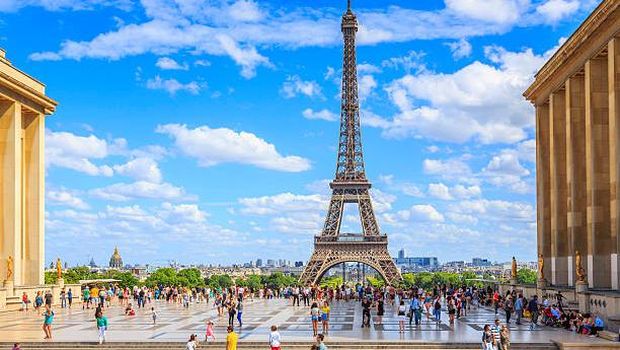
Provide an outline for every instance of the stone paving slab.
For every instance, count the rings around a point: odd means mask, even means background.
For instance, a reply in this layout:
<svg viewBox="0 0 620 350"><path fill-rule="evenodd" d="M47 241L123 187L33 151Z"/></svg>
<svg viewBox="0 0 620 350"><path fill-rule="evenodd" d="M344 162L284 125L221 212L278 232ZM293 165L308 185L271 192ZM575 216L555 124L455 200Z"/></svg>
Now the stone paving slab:
<svg viewBox="0 0 620 350"><path fill-rule="evenodd" d="M432 317L423 316L420 326L406 324L405 333L399 332L398 319L391 306L387 304L382 324L378 324L373 311L371 328L362 328L362 310L358 302L333 302L328 339L333 342L372 341L461 342L476 343L480 341L482 327L486 324L491 324L496 317L492 310L481 308L472 310L452 325L448 324L448 315L444 312L439 323ZM205 325L208 320L213 320L217 340L225 339L228 315L219 316L211 304L193 304L188 308L160 301L156 301L142 309L136 309L136 316L130 317L123 314L124 307L117 305L103 311L109 319L108 341L138 341L153 342L184 341L193 333L198 334L200 339L204 338ZM235 326L240 338L247 341L266 341L272 324L278 325L284 341L308 341L313 337L308 307L291 305L290 301L282 299L263 300L245 301L243 316L244 325L240 330L235 318ZM95 326L94 309L83 310L78 306L71 309L55 308L53 331L54 341L97 341L97 331ZM0 313L0 342L21 341L41 341L43 336L41 328L43 318L32 311ZM510 324L512 343L549 343L555 340L574 342L599 342L604 340L589 338L559 329L543 327L531 331L527 322L522 325ZM157 324L153 324L150 310L154 306L158 314Z"/></svg>

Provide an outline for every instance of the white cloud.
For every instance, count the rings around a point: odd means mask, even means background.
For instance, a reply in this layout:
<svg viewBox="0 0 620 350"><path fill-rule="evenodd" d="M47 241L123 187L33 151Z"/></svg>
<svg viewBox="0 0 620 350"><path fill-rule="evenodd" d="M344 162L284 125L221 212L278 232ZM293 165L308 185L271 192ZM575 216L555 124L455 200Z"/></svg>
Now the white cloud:
<svg viewBox="0 0 620 350"><path fill-rule="evenodd" d="M93 135L85 136L80 136L67 132L54 132L46 129L46 167L56 167L67 168L93 176L99 175L108 176L113 176L113 169L107 165L97 165L92 162L93 159L101 159L107 157L110 153L110 146L106 140L100 139ZM113 141L119 143L120 139Z"/></svg>
<svg viewBox="0 0 620 350"><path fill-rule="evenodd" d="M277 195L257 197L240 198L239 203L245 207L240 210L243 214L264 215L281 214L285 212L315 212L326 209L328 202L324 197L315 194L311 195L300 195L289 193L282 193Z"/></svg>
<svg viewBox="0 0 620 350"><path fill-rule="evenodd" d="M187 64L186 63L182 64L179 64L178 62L171 58L167 57L161 57L157 60L156 65L157 67L163 70L188 70L189 68Z"/></svg>
<svg viewBox="0 0 620 350"><path fill-rule="evenodd" d="M247 0L237 0L229 7L228 11L231 17L237 21L246 22L257 22L265 16L255 1Z"/></svg>
<svg viewBox="0 0 620 350"><path fill-rule="evenodd" d="M62 189L58 190L50 190L46 191L46 197L47 203L54 205L58 205L65 206L77 209L88 209L89 205L80 198L70 191Z"/></svg>
<svg viewBox="0 0 620 350"><path fill-rule="evenodd" d="M241 68L241 75L247 79L254 77L256 74L256 67L263 65L263 66L272 67L272 65L267 57L261 55L253 45L246 45L246 47L241 47L234 39L227 35L222 34L217 36L217 38L222 48Z"/></svg>
<svg viewBox="0 0 620 350"><path fill-rule="evenodd" d="M400 57L392 57L388 59L382 61L382 67L386 67L396 69L402 67L408 75L411 73L418 74L427 70L423 60L425 53L421 52L417 52L412 50L407 53L407 55Z"/></svg>
<svg viewBox="0 0 620 350"><path fill-rule="evenodd" d="M544 17L546 21L551 23L555 23L573 14L579 10L580 4L578 0L547 0L547 1L536 7L536 12Z"/></svg>
<svg viewBox="0 0 620 350"><path fill-rule="evenodd" d="M409 211L411 215L410 219L415 221L417 220L421 221L442 222L445 220L444 216L435 209L432 205L427 204L425 205L416 205L412 206Z"/></svg>
<svg viewBox="0 0 620 350"><path fill-rule="evenodd" d="M479 199L477 200L466 200L455 204L452 211L464 214L478 215L479 218L484 217L484 221L504 222L508 221L523 222L527 222L528 223L536 220L535 207L528 203L518 202L513 202L502 200L495 200Z"/></svg>
<svg viewBox="0 0 620 350"><path fill-rule="evenodd" d="M339 116L332 112L326 109L325 109L318 111L314 111L313 109L307 108L302 113L303 117L307 119L316 120L314 119L330 121L335 121L339 119Z"/></svg>
<svg viewBox="0 0 620 350"><path fill-rule="evenodd" d="M423 169L426 174L433 175L446 175L450 174L455 175L471 175L471 170L468 164L463 161L459 159L448 159L444 160L438 159L425 159L423 162Z"/></svg>
<svg viewBox="0 0 620 350"><path fill-rule="evenodd" d="M2 0L0 3L0 12L14 12L24 7L30 6L37 7L41 7L49 11L56 11L69 10L78 11L93 10L99 7L111 6L116 7L122 10L129 10L132 6L132 2L129 0Z"/></svg>
<svg viewBox="0 0 620 350"><path fill-rule="evenodd" d="M523 167L519 161L519 155L517 151L511 150L503 150L498 154L493 156L485 168L482 169L482 174L489 183L497 186L508 187L511 191L519 193L527 193L532 190L531 186L522 179L530 175L530 171Z"/></svg>
<svg viewBox="0 0 620 350"><path fill-rule="evenodd" d="M428 187L428 192L429 196L439 199L443 200L466 199L479 196L481 195L481 191L480 187L476 185L468 186L461 185L457 185L451 188L446 185L442 183L431 183Z"/></svg>
<svg viewBox="0 0 620 350"><path fill-rule="evenodd" d="M531 139L522 142L517 145L517 150L519 155L519 159L522 160L533 163L535 163L536 159L536 139Z"/></svg>
<svg viewBox="0 0 620 350"><path fill-rule="evenodd" d="M201 89L200 85L196 82L192 81L188 83L181 83L175 79L162 79L158 74L156 77L148 80L147 79L146 86L148 89L157 90L163 90L167 92L171 95L175 95L179 91L186 91L194 95L198 95Z"/></svg>
<svg viewBox="0 0 620 350"><path fill-rule="evenodd" d="M282 95L286 98L294 98L299 94L304 95L310 97L323 97L320 86L317 82L313 81L305 81L301 79L298 75L292 75L294 76L289 76L283 84L280 91Z"/></svg>
<svg viewBox="0 0 620 350"><path fill-rule="evenodd" d="M472 51L472 47L470 43L466 39L462 38L461 40L445 43L450 49L452 53L452 57L456 60L470 56Z"/></svg>
<svg viewBox="0 0 620 350"><path fill-rule="evenodd" d="M267 169L290 172L300 172L310 169L310 160L297 156L283 156L278 152L273 144L269 143L253 134L248 132L238 132L225 128L212 129L205 125L190 130L186 125L174 124L158 125L156 131L169 136L174 139L175 146L182 154L194 158L198 161L199 166L207 167L223 163L233 163L248 164Z"/></svg>
<svg viewBox="0 0 620 350"><path fill-rule="evenodd" d="M101 188L97 188L89 191L89 194L100 199L115 201L127 201L133 199L163 199L165 200L180 199L184 196L184 190L168 183L155 183L144 181L137 181L133 183L117 183Z"/></svg>
<svg viewBox="0 0 620 350"><path fill-rule="evenodd" d="M518 21L520 17L528 8L530 4L530 0L445 0L446 8L460 15L476 20L503 25L511 25Z"/></svg>
<svg viewBox="0 0 620 350"><path fill-rule="evenodd" d="M116 165L113 167L116 173L127 176L129 176L137 180L143 180L148 182L157 183L162 182L162 175L157 162L150 158L142 157L133 159L122 165Z"/></svg>
<svg viewBox="0 0 620 350"><path fill-rule="evenodd" d="M534 127L533 109L531 105L520 96L533 78L534 72L544 63L550 52L543 55L536 55L529 49L519 52L510 52L498 47L486 47L485 51L487 58L495 65L489 65L476 61L453 73L424 73L417 75L407 75L390 83L386 89L391 100L400 112L393 117L383 131L384 136L397 138L412 137L424 137L436 140L462 143L474 139L484 144L499 143L514 143L522 140L526 137L528 129ZM420 101L426 101L426 105L418 105Z"/></svg>
<svg viewBox="0 0 620 350"><path fill-rule="evenodd" d="M372 75L362 75L358 80L358 85L359 99L362 101L366 100L372 93L377 86L378 85L376 81Z"/></svg>
<svg viewBox="0 0 620 350"><path fill-rule="evenodd" d="M430 196L438 199L445 200L452 200L453 198L448 187L442 183L431 183L428 187L428 192Z"/></svg>
<svg viewBox="0 0 620 350"><path fill-rule="evenodd" d="M364 64L358 64L357 66L357 70L358 74L362 74L366 73L371 74L377 73L381 73L382 69L372 64L366 63L362 63Z"/></svg>

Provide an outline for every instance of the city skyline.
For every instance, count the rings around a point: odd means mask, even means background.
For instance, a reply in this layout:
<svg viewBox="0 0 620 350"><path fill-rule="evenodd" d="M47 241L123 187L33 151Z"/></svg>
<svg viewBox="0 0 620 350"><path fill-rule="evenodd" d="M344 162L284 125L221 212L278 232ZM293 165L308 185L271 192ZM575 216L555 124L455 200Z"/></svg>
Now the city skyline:
<svg viewBox="0 0 620 350"><path fill-rule="evenodd" d="M164 1L158 8L149 3L107 2L85 7L70 0L56 7L34 1L21 9L18 2L4 4L3 45L11 62L48 84L48 94L61 102L56 114L47 120L47 260L58 255L74 264L88 256L104 262L117 244L126 261L162 262L171 259L186 263L226 263L245 260L267 249L275 260L293 255L306 262L314 235L320 232L335 165L341 50L338 20L345 7L318 1L311 9L298 2L228 2L191 9ZM442 262L483 255L493 260L507 260L513 255L524 260L535 260L535 234L533 110L520 96L536 71L566 35L570 34L597 2L555 1L496 1L487 15L454 1L435 2L416 9L404 1L354 1L362 26L358 59L367 172L374 185L373 199L381 229L389 235L392 257L402 246L417 256L437 256ZM27 28L45 16L49 22L47 39L28 41L35 31ZM77 31L70 25L81 21L93 23L89 31ZM419 28L412 31L398 31L385 21ZM158 33L149 40L136 42L137 37L151 31ZM527 39L534 31L541 37L535 44ZM445 243L459 246L458 252L445 248ZM194 10L209 16L196 19ZM162 34L175 29L175 38ZM21 41L34 43L26 47L16 44ZM431 22L441 25L424 29ZM448 30L457 25L459 34Z"/></svg>

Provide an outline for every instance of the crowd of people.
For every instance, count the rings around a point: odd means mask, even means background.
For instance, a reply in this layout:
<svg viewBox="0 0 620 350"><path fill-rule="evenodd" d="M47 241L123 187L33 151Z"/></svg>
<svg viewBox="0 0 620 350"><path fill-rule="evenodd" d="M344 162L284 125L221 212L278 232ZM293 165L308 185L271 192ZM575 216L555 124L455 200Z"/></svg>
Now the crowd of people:
<svg viewBox="0 0 620 350"><path fill-rule="evenodd" d="M467 315L471 308L487 307L493 309L497 317L494 323L485 325L482 334L482 348L488 350L508 350L510 346L510 336L509 325L513 322L519 326L527 318L531 330L541 326L562 328L581 334L594 336L605 327L603 320L599 315L583 314L565 307L560 293L552 303L546 296L541 302L536 295L528 299L522 294L512 291L502 294L492 288L437 286L429 290L415 287L406 289L388 287L380 288L358 285L335 288L307 287L264 288L257 290L241 287L234 287L221 289L160 286L155 288L142 287L124 288L111 284L107 286L87 286L81 292L83 309L95 309L94 317L100 343L105 342L109 322L103 311L113 305L121 305L127 318L136 316L136 309L149 309L153 324L157 323L158 315L154 301L176 304L183 308L188 308L193 304L207 303L217 310L218 319L227 315L227 343L231 345L227 349L236 349L237 334L234 330L243 328L244 306L247 300L280 298L289 300L293 307L308 307L308 315L317 349L327 349L323 341L329 332L331 304L337 302L358 302L362 310L361 328L370 327L374 316L374 324L382 324L386 309L392 310L397 318L400 332L405 332L406 324L419 325L424 317L429 321L439 325L442 319L442 312L447 312L447 321L451 326L458 319ZM43 329L46 339L51 339L54 314L52 310L52 292L38 292L34 301L34 309L44 317ZM268 336L269 347L278 350L283 340L275 324ZM215 342L214 320L206 320L204 343ZM71 308L74 293L70 290L61 292L61 308ZM187 343L187 350L193 350L199 343L197 336L193 334ZM24 293L21 307L26 311L30 302ZM500 320L500 314L504 319L504 324Z"/></svg>

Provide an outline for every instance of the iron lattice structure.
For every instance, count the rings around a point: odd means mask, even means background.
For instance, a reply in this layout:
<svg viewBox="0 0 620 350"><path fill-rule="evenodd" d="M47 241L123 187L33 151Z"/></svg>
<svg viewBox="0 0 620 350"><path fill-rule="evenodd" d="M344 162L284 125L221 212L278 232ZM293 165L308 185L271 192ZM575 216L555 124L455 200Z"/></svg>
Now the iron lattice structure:
<svg viewBox="0 0 620 350"><path fill-rule="evenodd" d="M383 276L388 285L393 285L402 278L388 251L388 243L387 236L381 233L374 213L369 191L372 185L366 177L361 139L355 38L358 27L356 15L351 11L349 0L347 10L343 15L341 28L344 39L344 50L339 140L335 178L330 184L332 194L323 230L319 236L315 236L314 251L300 278L300 283L306 285L317 284L325 272L333 266L346 262L359 262L370 266ZM362 230L362 234L340 233L344 207L346 203L358 204Z"/></svg>

